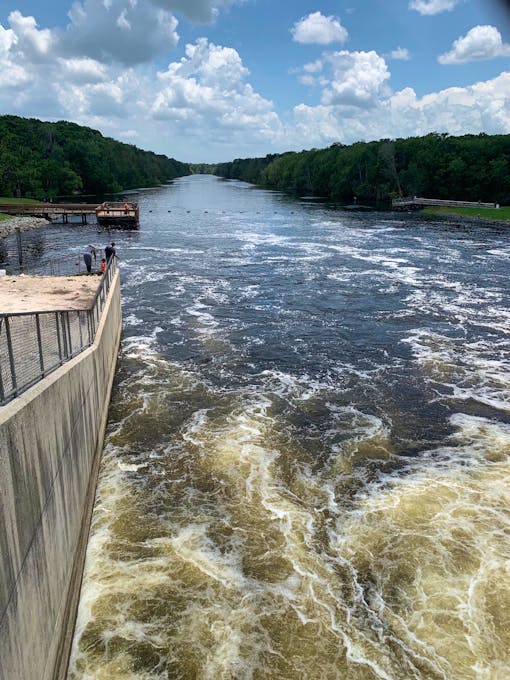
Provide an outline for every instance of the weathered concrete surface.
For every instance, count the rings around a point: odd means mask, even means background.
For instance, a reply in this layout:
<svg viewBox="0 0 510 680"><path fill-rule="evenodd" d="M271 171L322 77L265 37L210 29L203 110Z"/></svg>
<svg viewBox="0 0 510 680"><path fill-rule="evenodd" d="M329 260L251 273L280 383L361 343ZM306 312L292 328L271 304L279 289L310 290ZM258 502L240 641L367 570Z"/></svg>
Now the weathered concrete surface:
<svg viewBox="0 0 510 680"><path fill-rule="evenodd" d="M66 643L70 638L69 627L74 626L74 611L97 474L97 467L103 440L121 330L120 281L116 272L94 345L0 410L0 680L48 680L62 673L67 654Z"/></svg>

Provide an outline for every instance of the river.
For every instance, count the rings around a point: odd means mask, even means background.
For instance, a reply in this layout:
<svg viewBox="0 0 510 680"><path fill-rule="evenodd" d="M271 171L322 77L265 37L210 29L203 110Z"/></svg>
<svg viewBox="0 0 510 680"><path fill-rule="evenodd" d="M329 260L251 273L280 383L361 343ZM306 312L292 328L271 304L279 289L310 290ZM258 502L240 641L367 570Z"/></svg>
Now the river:
<svg viewBox="0 0 510 680"><path fill-rule="evenodd" d="M501 679L510 677L510 306L509 289L510 233L501 228L377 214L353 214L209 176L194 176L138 193L142 216L140 232L115 234L121 269L124 331L97 493L69 675L72 680L247 679ZM42 248L73 252L99 238L92 225L75 230L64 224L57 233L41 230Z"/></svg>

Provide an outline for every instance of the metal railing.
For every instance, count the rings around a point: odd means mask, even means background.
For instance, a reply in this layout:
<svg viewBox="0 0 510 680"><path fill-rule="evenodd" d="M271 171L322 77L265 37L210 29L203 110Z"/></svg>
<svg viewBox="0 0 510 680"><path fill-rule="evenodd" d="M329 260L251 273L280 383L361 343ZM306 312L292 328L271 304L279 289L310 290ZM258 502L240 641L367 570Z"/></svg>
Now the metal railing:
<svg viewBox="0 0 510 680"><path fill-rule="evenodd" d="M63 364L93 344L95 336L108 295L115 271L115 261L113 257L101 279L91 307L85 310L61 310L24 313L0 314L0 407L16 397Z"/></svg>

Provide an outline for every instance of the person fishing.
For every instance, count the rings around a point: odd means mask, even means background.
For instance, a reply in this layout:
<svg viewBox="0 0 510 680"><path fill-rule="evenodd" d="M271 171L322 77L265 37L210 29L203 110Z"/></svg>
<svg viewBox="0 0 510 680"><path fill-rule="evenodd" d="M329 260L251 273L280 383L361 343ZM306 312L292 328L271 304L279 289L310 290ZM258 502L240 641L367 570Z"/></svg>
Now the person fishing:
<svg viewBox="0 0 510 680"><path fill-rule="evenodd" d="M83 255L84 262L88 273L92 273L92 260L94 260L94 264L96 262L97 252L96 246L89 244L86 249Z"/></svg>

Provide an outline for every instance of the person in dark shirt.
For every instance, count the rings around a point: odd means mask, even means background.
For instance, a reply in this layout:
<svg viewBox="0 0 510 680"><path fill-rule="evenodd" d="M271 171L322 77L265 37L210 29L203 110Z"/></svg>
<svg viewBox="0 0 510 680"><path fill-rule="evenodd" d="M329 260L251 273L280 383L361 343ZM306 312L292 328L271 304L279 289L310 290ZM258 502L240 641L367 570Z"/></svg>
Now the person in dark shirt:
<svg viewBox="0 0 510 680"><path fill-rule="evenodd" d="M111 244L105 247L105 254L106 262L109 263L114 258L118 258L117 254L116 256L115 244L113 241Z"/></svg>
<svg viewBox="0 0 510 680"><path fill-rule="evenodd" d="M83 254L83 256L87 271L87 273L91 273L92 269L92 257L96 262L96 247L90 243Z"/></svg>

